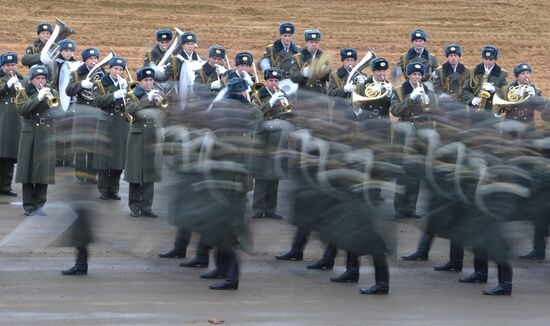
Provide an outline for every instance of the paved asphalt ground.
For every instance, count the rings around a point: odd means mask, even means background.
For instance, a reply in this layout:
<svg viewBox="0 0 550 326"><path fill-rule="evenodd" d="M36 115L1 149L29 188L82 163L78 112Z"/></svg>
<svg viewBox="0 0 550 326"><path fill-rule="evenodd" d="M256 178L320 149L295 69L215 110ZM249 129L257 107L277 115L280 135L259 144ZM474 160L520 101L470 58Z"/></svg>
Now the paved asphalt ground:
<svg viewBox="0 0 550 326"><path fill-rule="evenodd" d="M162 218L131 218L127 206L127 184L122 184L122 201L102 201L92 197L101 212L95 223L96 241L91 247L89 276L60 276L60 270L73 265L73 249L47 245L64 229L69 215L64 199L75 179L58 177L57 184L50 187L46 207L48 217L24 217L21 205L21 186L15 185L20 197L0 196L0 325L208 325L217 320L234 325L550 325L550 266L549 262L526 262L514 260L514 288L512 297L488 297L481 294L482 288L496 285L496 269L491 265L488 285L474 285L457 283L459 276L472 272L472 255L466 253L464 273L434 271L433 266L445 261L448 253L448 240L436 239L428 262L404 262L397 258L415 249L422 221L410 220L397 223L398 239L396 257L390 257L391 288L389 296L367 296L358 294L358 288L373 285L373 271L368 257L362 259L361 277L359 284L338 284L329 282L328 278L344 271L344 254L340 251L335 269L331 271L308 271L305 266L321 256L323 245L313 238L306 249L304 262L284 262L274 260L274 256L288 249L294 228L284 221L252 220L253 246L250 251L239 253L242 262L241 281L238 291L217 292L208 289L209 281L199 279L199 274L205 270L178 267L180 259L159 259L156 254L171 247L175 229L166 222L166 191L158 186L154 207ZM531 226L516 222L507 226L507 233L514 244L514 255L524 253L530 250ZM288 184L282 183L279 212L288 217L284 190ZM393 214L391 194L385 193L388 213ZM57 168L58 174L71 171L65 168ZM87 186L95 196L94 186ZM195 246L190 246L192 255Z"/></svg>

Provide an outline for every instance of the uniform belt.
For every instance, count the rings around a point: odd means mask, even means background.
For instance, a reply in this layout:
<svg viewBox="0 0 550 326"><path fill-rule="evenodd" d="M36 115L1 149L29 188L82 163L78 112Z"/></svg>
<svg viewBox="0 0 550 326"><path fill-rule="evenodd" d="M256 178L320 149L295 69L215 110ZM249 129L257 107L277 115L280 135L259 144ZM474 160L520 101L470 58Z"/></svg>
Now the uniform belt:
<svg viewBox="0 0 550 326"><path fill-rule="evenodd" d="M4 99L2 100L4 103L5 104L15 103L15 97L11 97L8 99Z"/></svg>
<svg viewBox="0 0 550 326"><path fill-rule="evenodd" d="M47 124L51 124L53 123L53 119L49 118L24 118L23 120L25 123L38 124L44 125Z"/></svg>
<svg viewBox="0 0 550 326"><path fill-rule="evenodd" d="M77 104L89 105L90 106L95 106L93 102L94 101L87 101L82 99L78 99L77 102Z"/></svg>
<svg viewBox="0 0 550 326"><path fill-rule="evenodd" d="M124 112L124 107L122 106L112 106L114 107L109 107L107 111L110 113L115 113Z"/></svg>

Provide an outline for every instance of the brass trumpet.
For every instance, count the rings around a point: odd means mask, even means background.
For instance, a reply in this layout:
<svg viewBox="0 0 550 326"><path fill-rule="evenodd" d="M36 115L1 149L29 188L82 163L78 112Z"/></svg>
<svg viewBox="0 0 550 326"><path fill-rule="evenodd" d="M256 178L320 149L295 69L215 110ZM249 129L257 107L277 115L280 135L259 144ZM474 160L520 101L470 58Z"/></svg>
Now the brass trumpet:
<svg viewBox="0 0 550 326"><path fill-rule="evenodd" d="M154 96L153 99L153 101L155 105L164 109L168 107L168 101L165 95L163 95L165 94L160 92L159 94ZM147 93L148 96L149 94L149 92L145 92Z"/></svg>
<svg viewBox="0 0 550 326"><path fill-rule="evenodd" d="M51 91L52 90L48 88L48 92L47 92L45 97L47 101L47 103L50 108L55 108L59 107L60 103L60 102L59 98L54 96ZM39 90L40 90L45 86L43 86L40 84Z"/></svg>
<svg viewBox="0 0 550 326"><path fill-rule="evenodd" d="M20 79L17 79L14 85L12 86L14 86L14 90L17 92L18 92L23 89L23 87L20 81L18 80ZM10 71L10 77L13 77L17 75L12 71Z"/></svg>
<svg viewBox="0 0 550 326"><path fill-rule="evenodd" d="M422 106L427 106L430 104L429 99L426 95L425 90L423 86L420 81L417 81L417 88L420 88L422 94L421 96L421 100ZM424 111L429 111L429 107L428 107L424 109L426 110Z"/></svg>

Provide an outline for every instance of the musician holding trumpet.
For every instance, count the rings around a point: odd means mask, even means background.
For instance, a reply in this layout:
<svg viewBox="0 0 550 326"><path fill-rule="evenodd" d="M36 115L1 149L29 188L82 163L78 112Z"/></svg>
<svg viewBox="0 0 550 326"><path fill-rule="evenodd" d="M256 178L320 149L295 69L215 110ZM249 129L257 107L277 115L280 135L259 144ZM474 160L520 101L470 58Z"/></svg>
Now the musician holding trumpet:
<svg viewBox="0 0 550 326"><path fill-rule="evenodd" d="M104 75L100 80L95 82L94 89L95 96L94 101L95 105L101 110L97 123L97 132L94 155L94 167L98 172L98 188L100 195L100 199L107 200L109 199L120 200L119 191L120 176L125 166L126 147L129 128L129 123L126 108L128 101L128 82L121 76L126 67L126 58L114 56L109 60L109 74Z"/></svg>
<svg viewBox="0 0 550 326"><path fill-rule="evenodd" d="M18 196L12 189L12 183L14 170L14 166L17 161L18 150L22 125L22 120L16 109L15 100L17 91L22 88L23 76L17 72L18 57L16 53L8 51L0 55L0 63L1 67L0 74L0 194L10 196Z"/></svg>
<svg viewBox="0 0 550 326"><path fill-rule="evenodd" d="M44 216L48 215L42 209L47 199L47 190L48 184L53 184L55 180L55 138L54 119L57 115L62 113L57 92L47 86L48 71L46 67L41 65L34 65L29 71L28 78L30 82L23 88L19 90L15 101L18 112L23 118L23 125L18 153L16 175L16 182L23 184L23 207L27 216L34 215Z"/></svg>
<svg viewBox="0 0 550 326"><path fill-rule="evenodd" d="M163 102L163 98L159 90L154 88L155 70L150 67L143 67L137 71L138 84L130 95L130 99L126 111L134 117L134 121L130 126L130 132L127 139L127 148L124 180L129 183L129 208L133 217L143 216L158 217L152 210L154 191L154 182L160 182L162 171L162 154L159 150L158 144L162 142L159 131L162 127L162 112L159 108Z"/></svg>

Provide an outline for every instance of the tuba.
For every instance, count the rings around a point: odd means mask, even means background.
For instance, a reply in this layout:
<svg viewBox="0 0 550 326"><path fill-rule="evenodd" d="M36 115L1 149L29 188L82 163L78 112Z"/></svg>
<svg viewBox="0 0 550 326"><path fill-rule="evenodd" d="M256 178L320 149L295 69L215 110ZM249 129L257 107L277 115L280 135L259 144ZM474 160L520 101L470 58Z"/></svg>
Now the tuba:
<svg viewBox="0 0 550 326"><path fill-rule="evenodd" d="M56 22L56 25L50 37L44 46L41 52L41 56L47 56L51 59L52 63L58 55L60 51L59 50L58 42L69 37L71 35L75 33L73 29L58 18L55 18Z"/></svg>

